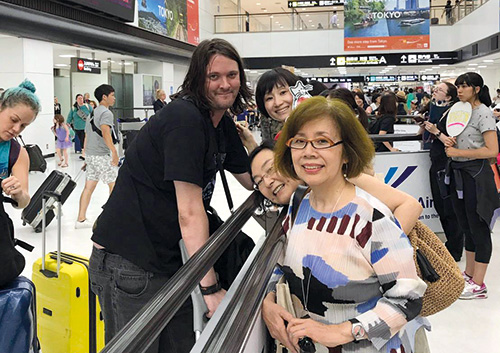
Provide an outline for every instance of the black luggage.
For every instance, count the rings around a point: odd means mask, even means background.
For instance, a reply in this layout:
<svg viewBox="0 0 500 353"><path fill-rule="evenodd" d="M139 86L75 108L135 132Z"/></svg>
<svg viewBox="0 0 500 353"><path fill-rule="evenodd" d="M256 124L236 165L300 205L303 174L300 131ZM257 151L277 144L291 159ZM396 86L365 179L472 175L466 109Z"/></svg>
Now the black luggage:
<svg viewBox="0 0 500 353"><path fill-rule="evenodd" d="M76 186L76 181L73 181L69 175L54 169L51 173L32 197L30 202L26 208L22 212L21 217L23 221L23 225L28 224L32 226L37 233L42 231L42 220L43 216L42 207L42 196L45 191L55 192L61 194L61 203L64 203ZM46 204L46 225L49 225L55 215L53 210L55 199L49 199ZM75 179L79 178L80 172Z"/></svg>
<svg viewBox="0 0 500 353"><path fill-rule="evenodd" d="M435 25L439 24L439 18L431 18L431 25Z"/></svg>
<svg viewBox="0 0 500 353"><path fill-rule="evenodd" d="M45 159L39 146L37 145L30 144L26 145L23 140L21 136L18 137L21 141L29 156L30 162L29 171L36 171L45 172L47 168L47 164Z"/></svg>

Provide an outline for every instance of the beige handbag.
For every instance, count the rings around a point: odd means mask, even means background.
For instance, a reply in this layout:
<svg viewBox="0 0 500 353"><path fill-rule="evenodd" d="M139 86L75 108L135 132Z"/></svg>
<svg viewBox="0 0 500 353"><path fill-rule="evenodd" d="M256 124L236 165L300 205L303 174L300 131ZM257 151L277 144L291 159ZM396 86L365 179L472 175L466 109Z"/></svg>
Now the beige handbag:
<svg viewBox="0 0 500 353"><path fill-rule="evenodd" d="M428 286L424 294L422 308L420 316L428 316L434 314L446 308L458 299L463 290L465 282L462 276L459 268L455 261L441 240L426 225L419 221L417 221L416 225L408 235L410 242L414 249L414 259L416 266L418 276L423 279Z"/></svg>

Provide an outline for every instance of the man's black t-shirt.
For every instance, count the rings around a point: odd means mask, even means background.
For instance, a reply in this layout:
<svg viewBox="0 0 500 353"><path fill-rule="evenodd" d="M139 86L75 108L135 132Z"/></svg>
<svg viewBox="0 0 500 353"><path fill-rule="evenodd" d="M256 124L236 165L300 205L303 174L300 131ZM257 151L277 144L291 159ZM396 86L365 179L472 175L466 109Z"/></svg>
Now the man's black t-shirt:
<svg viewBox="0 0 500 353"><path fill-rule="evenodd" d="M144 126L127 150L125 161L120 170L114 189L99 218L91 240L105 247L107 251L117 254L148 271L173 275L182 264L178 243L181 238L175 190L173 181L182 181L198 185L202 188L204 205L208 206L214 190L216 171L216 155L220 152L224 168L230 172L239 174L248 171L248 158L233 122L228 116L224 116L215 129L208 113L203 114L189 99L178 99L165 107Z"/></svg>
<svg viewBox="0 0 500 353"><path fill-rule="evenodd" d="M394 116L388 115L383 115L385 116L378 117L370 128L369 130L370 134L379 134L380 130L385 131L389 134L394 134L394 126L395 120ZM377 142L375 145L375 152L384 152L391 151L381 142Z"/></svg>

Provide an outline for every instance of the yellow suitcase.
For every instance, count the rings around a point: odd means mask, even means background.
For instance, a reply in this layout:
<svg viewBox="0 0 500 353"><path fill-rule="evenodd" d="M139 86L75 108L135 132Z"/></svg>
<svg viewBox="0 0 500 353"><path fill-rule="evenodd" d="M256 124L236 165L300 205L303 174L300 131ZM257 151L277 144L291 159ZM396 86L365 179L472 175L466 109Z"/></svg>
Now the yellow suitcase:
<svg viewBox="0 0 500 353"><path fill-rule="evenodd" d="M104 323L99 304L95 295L90 289L88 270L88 259L83 257L60 252L60 227L58 223L58 252L51 252L45 256L45 228L43 236L43 250L44 256L33 263L33 272L32 279L36 288L37 312L37 326L42 352L53 353L97 353L104 347ZM60 254L60 268L58 268L58 254ZM60 208L57 219L60 223Z"/></svg>

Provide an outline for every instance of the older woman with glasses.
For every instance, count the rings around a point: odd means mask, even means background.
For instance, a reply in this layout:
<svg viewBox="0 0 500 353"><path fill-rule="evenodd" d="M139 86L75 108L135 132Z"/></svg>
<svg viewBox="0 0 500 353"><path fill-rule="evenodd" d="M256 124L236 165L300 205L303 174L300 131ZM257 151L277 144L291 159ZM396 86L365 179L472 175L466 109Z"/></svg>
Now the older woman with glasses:
<svg viewBox="0 0 500 353"><path fill-rule="evenodd" d="M294 299L298 318L294 318L275 302L275 295L272 291L266 297L263 304L264 319L276 337L292 352L299 352L298 340L306 336L335 352L373 353L394 351L423 352L427 350L415 346L416 337L425 336L422 327L428 322L419 316L426 285L417 275L413 257L413 249L406 236L385 206L371 195L352 184L349 179L360 175L374 157L373 145L351 109L339 100L329 101L322 97L314 97L304 102L295 110L287 121L277 144L274 158L276 169L285 177L303 180L310 188L301 203L293 220L291 208L283 226L287 239L285 256L273 279L284 276Z"/></svg>

